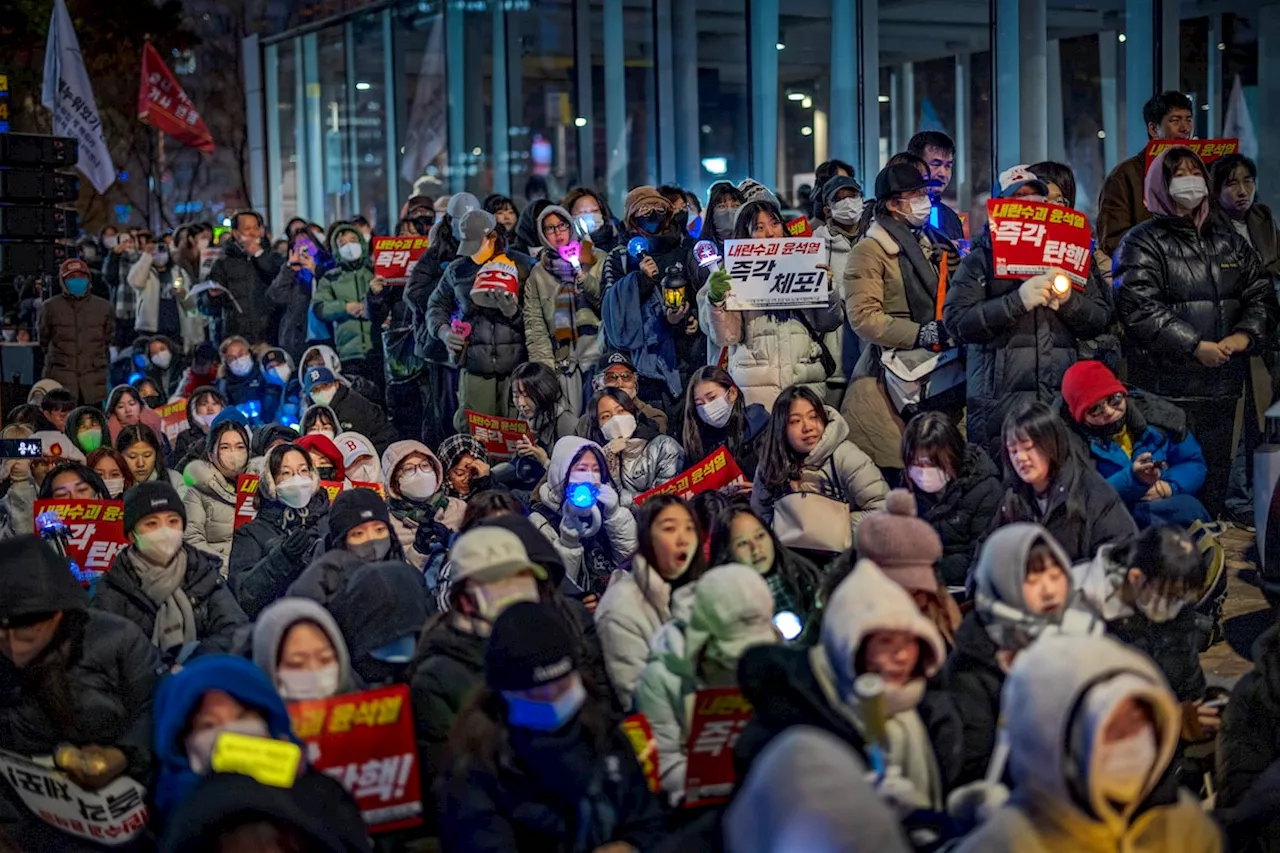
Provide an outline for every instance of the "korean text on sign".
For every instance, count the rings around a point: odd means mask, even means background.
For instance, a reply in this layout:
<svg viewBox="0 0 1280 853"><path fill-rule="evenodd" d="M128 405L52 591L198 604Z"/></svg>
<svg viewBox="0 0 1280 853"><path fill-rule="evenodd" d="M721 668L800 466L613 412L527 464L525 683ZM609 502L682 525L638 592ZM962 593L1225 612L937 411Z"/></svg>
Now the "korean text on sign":
<svg viewBox="0 0 1280 853"><path fill-rule="evenodd" d="M403 284L407 278L411 269L428 247L430 239L420 236L412 237L373 237L372 250L375 274L387 280L389 284Z"/></svg>
<svg viewBox="0 0 1280 853"><path fill-rule="evenodd" d="M82 580L88 580L108 570L117 553L128 543L123 526L123 505L121 501L80 499L44 499L33 502L33 517L38 520L34 531L40 533L38 519L45 513L54 512L68 527L67 556L79 570Z"/></svg>
<svg viewBox="0 0 1280 853"><path fill-rule="evenodd" d="M700 689L696 694L687 744L686 807L694 807L727 801L736 781L732 751L739 735L751 717L752 707L737 688Z"/></svg>
<svg viewBox="0 0 1280 853"><path fill-rule="evenodd" d="M237 529L257 517L257 511L253 499L257 492L260 482L260 476L252 474L242 474L238 476L233 529Z"/></svg>
<svg viewBox="0 0 1280 853"><path fill-rule="evenodd" d="M159 407L155 411L161 420L164 433L171 443L176 439L178 435L190 429L190 424L187 418L187 399L182 398Z"/></svg>
<svg viewBox="0 0 1280 853"><path fill-rule="evenodd" d="M1053 204L1015 199L992 199L987 202L994 270L997 278L1027 278L1047 272L1054 267L1063 269L1077 287L1083 287L1087 280L1092 257L1092 234L1088 221L1083 214L1073 209Z"/></svg>
<svg viewBox="0 0 1280 853"><path fill-rule="evenodd" d="M129 777L119 777L97 792L84 791L60 771L20 755L0 750L0 775L31 812L42 820L68 834L93 841L106 846L119 846L137 837L145 828L148 817L145 788Z"/></svg>
<svg viewBox="0 0 1280 853"><path fill-rule="evenodd" d="M493 459L508 459L515 455L515 448L521 438L528 437L528 424L520 420L485 415L468 409L465 413L470 433L484 445L487 453Z"/></svg>
<svg viewBox="0 0 1280 853"><path fill-rule="evenodd" d="M634 502L636 506L655 496L663 494L674 494L686 499L702 492L721 489L737 481L745 481L743 473L726 448L722 446L698 463L682 472L670 480L654 488L635 497Z"/></svg>
<svg viewBox="0 0 1280 853"><path fill-rule="evenodd" d="M725 268L732 280L725 307L729 310L783 310L824 307L828 305L830 284L826 271L817 267L827 261L826 242L820 238L789 238L754 240L730 240L725 242Z"/></svg>
<svg viewBox="0 0 1280 853"><path fill-rule="evenodd" d="M306 744L311 765L340 782L358 803L366 824L375 832L388 832L421 824L422 807L416 745L407 685L397 685L353 694L341 695L329 699L291 703L289 709L295 733Z"/></svg>
<svg viewBox="0 0 1280 853"><path fill-rule="evenodd" d="M656 740L647 717L642 713L636 713L625 718L621 724L621 728L631 744L644 774L648 788L653 793L657 793L660 787L660 772Z"/></svg>
<svg viewBox="0 0 1280 853"><path fill-rule="evenodd" d="M1209 164L1220 157L1239 152L1239 140L1234 138L1223 138L1221 139L1154 139L1149 142L1145 150L1145 169L1149 169L1155 158L1160 154L1173 147L1185 147L1195 152L1205 164Z"/></svg>

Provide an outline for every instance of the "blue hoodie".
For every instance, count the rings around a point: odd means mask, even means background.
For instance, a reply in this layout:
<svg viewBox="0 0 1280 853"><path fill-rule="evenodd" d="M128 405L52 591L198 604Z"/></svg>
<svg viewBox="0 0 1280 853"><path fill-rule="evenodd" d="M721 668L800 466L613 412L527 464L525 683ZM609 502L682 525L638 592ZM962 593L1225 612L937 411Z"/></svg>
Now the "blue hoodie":
<svg viewBox="0 0 1280 853"><path fill-rule="evenodd" d="M230 655L217 654L198 657L176 674L164 679L156 693L154 705L154 727L155 749L159 770L155 796L157 809L164 816L179 807L201 778L191 770L183 739L190 720L208 690L222 690L246 706L260 711L266 720L271 736L302 744L292 733L291 722L285 704L265 674L248 659Z"/></svg>

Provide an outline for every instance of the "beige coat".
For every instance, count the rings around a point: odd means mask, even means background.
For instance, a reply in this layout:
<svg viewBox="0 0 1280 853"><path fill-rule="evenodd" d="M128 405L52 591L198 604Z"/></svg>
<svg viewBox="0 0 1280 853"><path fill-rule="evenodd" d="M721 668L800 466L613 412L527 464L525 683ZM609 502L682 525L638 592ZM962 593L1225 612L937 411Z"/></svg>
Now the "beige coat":
<svg viewBox="0 0 1280 853"><path fill-rule="evenodd" d="M529 361L540 363L557 370L554 342L556 300L560 284L540 260L532 269L524 285L524 311L525 339ZM594 249L594 260L589 267L584 263L585 279L581 288L585 300L578 308L574 321L577 326L600 326L600 278L606 254ZM598 335L578 339L577 358L583 370L593 368L599 361L601 343Z"/></svg>

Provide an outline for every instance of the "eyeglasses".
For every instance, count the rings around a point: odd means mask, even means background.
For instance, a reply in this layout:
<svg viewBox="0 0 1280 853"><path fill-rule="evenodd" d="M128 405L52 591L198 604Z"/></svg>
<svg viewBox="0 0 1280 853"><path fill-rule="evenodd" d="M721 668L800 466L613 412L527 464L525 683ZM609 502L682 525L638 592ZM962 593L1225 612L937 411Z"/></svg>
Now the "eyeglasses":
<svg viewBox="0 0 1280 853"><path fill-rule="evenodd" d="M544 227L544 233L550 235L564 233L568 233L570 229L568 225L562 224L550 224Z"/></svg>
<svg viewBox="0 0 1280 853"><path fill-rule="evenodd" d="M400 468L400 476L403 477L419 474L433 473L432 467L427 463L423 463L418 465L406 464Z"/></svg>
<svg viewBox="0 0 1280 853"><path fill-rule="evenodd" d="M1118 392L1093 405L1085 411L1085 417L1098 418L1105 416L1108 409L1119 409L1123 404L1127 395L1122 392Z"/></svg>
<svg viewBox="0 0 1280 853"><path fill-rule="evenodd" d="M635 375L632 371L626 370L618 370L616 371L609 371L604 374L605 381L607 385L616 385L625 382L629 382Z"/></svg>

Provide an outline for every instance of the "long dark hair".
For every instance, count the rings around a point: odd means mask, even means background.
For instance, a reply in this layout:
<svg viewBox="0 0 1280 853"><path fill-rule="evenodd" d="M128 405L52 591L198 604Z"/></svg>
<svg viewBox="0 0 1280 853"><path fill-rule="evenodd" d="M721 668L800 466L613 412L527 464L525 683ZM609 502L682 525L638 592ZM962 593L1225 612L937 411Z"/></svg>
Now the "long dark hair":
<svg viewBox="0 0 1280 853"><path fill-rule="evenodd" d="M168 482L168 471L161 442L154 431L147 424L139 423L122 428L116 438L116 450L123 455L131 445L138 443L144 443L150 446L155 452L154 472L156 480L160 482Z"/></svg>
<svg viewBox="0 0 1280 853"><path fill-rule="evenodd" d="M76 474L95 491L97 500L109 500L110 496L101 477L91 467L74 461L68 460L59 463L48 472L40 488L37 499L51 499L55 481L58 476L68 472Z"/></svg>
<svg viewBox="0 0 1280 853"><path fill-rule="evenodd" d="M613 399L628 413L633 415L637 421L637 428L632 437L648 441L657 436L656 426L640 412L637 402L630 394L621 388L605 387L594 394L589 401L585 412L588 428L586 437L602 447L610 441L605 437L599 424L598 404L605 398Z"/></svg>
<svg viewBox="0 0 1280 853"><path fill-rule="evenodd" d="M1046 403L1039 401L1027 401L1010 410L1004 420L1001 432L1001 443L1006 446L1011 441L1031 441L1041 452L1049 463L1051 483L1064 486L1067 490L1066 511L1069 516L1086 519L1087 511L1079 498L1077 482L1083 467L1065 424ZM1003 468L1005 472L1005 481L1016 504L1013 508L1023 518L1033 519L1039 516L1031 510L1036 496L1030 485L1023 482L1017 474L1006 448L1003 452Z"/></svg>
<svg viewBox="0 0 1280 853"><path fill-rule="evenodd" d="M557 416L557 409L564 396L563 391L554 371L542 363L536 362L526 362L516 367L512 375L511 390L515 391L517 381L523 386L525 395L532 399L535 409L532 425L533 431L539 433L553 425Z"/></svg>
<svg viewBox="0 0 1280 853"><path fill-rule="evenodd" d="M1076 183L1072 169L1067 165L1053 161L1045 161L1028 166L1028 170L1037 177L1047 182L1056 184L1062 192L1064 201L1068 207L1075 207L1077 191Z"/></svg>
<svg viewBox="0 0 1280 853"><path fill-rule="evenodd" d="M746 405L744 396L728 372L718 365L708 365L698 369L692 376L686 388L681 438L685 449L686 458L696 460L704 458L709 449L704 446L702 434L704 428L714 428L703 423L697 412L695 387L701 383L710 382L719 386L727 392L731 389L737 390L737 399L733 402L730 416L723 429L726 446L731 454L737 457L743 445L746 425L745 411Z"/></svg>
<svg viewBox="0 0 1280 853"><path fill-rule="evenodd" d="M715 231L714 216L716 206L722 202L728 200L736 201L739 206L744 203L743 196L732 183L722 182L713 186L703 213L703 224L698 236L698 240L709 240L722 242L732 235L717 235Z"/></svg>
<svg viewBox="0 0 1280 853"><path fill-rule="evenodd" d="M657 572L652 528L659 515L669 507L677 505L687 511L694 524L697 540L692 561L681 579L687 582L696 582L706 570L706 563L703 547L705 535L696 513L688 503L677 495L656 495L643 503L638 514L637 522L638 542L637 553Z"/></svg>
<svg viewBox="0 0 1280 853"><path fill-rule="evenodd" d="M1180 145L1169 149L1165 154L1162 163L1162 173L1163 183L1167 187L1180 167L1185 163L1192 163L1197 169L1199 174L1205 180L1207 189L1210 179L1209 172L1202 159L1191 149Z"/></svg>
<svg viewBox="0 0 1280 853"><path fill-rule="evenodd" d="M816 565L793 552L780 542L771 527L747 504L739 500L732 503L712 520L710 539L711 565L716 566L739 561L732 555L732 539L731 530L734 520L742 515L749 515L756 519L772 538L775 556L773 569L806 612L812 611L816 605L817 594L822 585L823 575Z"/></svg>
<svg viewBox="0 0 1280 853"><path fill-rule="evenodd" d="M825 405L810 388L800 385L793 385L783 390L775 402L770 417L769 426L765 433L755 480L768 491L775 492L781 490L798 474L804 458L791 447L786 435L790 409L796 401L802 400L811 404L825 424L827 420Z"/></svg>
<svg viewBox="0 0 1280 853"><path fill-rule="evenodd" d="M767 200L757 200L746 204L737 211L732 237L734 239L754 239L752 232L755 220L761 212L766 213L781 225L785 222L777 205Z"/></svg>
<svg viewBox="0 0 1280 853"><path fill-rule="evenodd" d="M917 456L926 454L953 479L958 476L965 451L965 441L958 428L949 416L941 412L920 412L905 425L902 441L902 457L907 468Z"/></svg>

